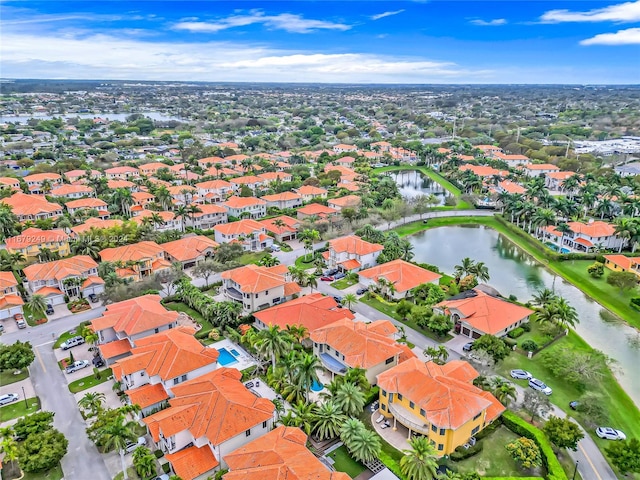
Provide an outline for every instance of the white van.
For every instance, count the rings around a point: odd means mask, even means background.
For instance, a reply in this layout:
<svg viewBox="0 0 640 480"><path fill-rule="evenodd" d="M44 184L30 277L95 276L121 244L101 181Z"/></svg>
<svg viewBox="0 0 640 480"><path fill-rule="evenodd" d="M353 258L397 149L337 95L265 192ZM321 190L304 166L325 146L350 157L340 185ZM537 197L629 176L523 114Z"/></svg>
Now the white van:
<svg viewBox="0 0 640 480"><path fill-rule="evenodd" d="M64 350L67 350L78 345L84 344L85 342L84 338L81 336L76 336L68 339L59 346Z"/></svg>

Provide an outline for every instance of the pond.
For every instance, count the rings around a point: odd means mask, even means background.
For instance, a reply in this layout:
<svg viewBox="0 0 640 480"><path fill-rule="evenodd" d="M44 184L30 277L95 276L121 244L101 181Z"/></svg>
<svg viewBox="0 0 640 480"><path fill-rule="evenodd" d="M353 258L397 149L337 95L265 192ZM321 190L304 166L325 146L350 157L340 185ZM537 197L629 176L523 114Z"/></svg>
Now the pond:
<svg viewBox="0 0 640 480"><path fill-rule="evenodd" d="M56 115L37 114L29 115L4 115L0 116L0 123L21 123L26 124L28 120L32 118L38 120L46 120L54 118L65 118L63 119L76 118L86 119L101 118L113 121L125 121L128 116L134 113L138 113L157 121L179 121L184 122L188 120L176 117L168 116L160 112L152 111L147 112L115 113L76 113Z"/></svg>
<svg viewBox="0 0 640 480"><path fill-rule="evenodd" d="M580 321L575 331L590 345L616 360L615 374L620 384L636 404L640 404L640 376L635 373L640 360L640 335L635 329L620 321L597 303L590 299L577 288L551 272L496 231L485 226L453 226L433 229L408 237L414 247L415 261L437 265L443 271L450 274L464 256L487 264L491 278L489 284L506 297L514 294L519 301L526 302L541 289L548 288L565 298L577 311Z"/></svg>
<svg viewBox="0 0 640 480"><path fill-rule="evenodd" d="M387 175L394 179L398 187L401 196L410 199L422 195L434 194L439 200L438 205L443 205L445 201L446 197L450 195L441 185L418 171L408 170L407 171L387 172Z"/></svg>

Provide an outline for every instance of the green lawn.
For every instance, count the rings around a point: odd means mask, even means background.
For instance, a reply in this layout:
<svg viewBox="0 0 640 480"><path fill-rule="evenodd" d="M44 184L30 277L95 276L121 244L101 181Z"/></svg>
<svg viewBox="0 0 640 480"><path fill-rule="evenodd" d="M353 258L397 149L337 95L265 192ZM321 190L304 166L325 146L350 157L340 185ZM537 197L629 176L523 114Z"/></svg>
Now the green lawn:
<svg viewBox="0 0 640 480"><path fill-rule="evenodd" d="M469 473L476 472L482 476L493 477L528 477L540 475L543 472L538 472L526 471L521 468L506 450L505 445L520 437L503 426L500 426L497 430L482 440L483 444L483 450L476 455L461 461L456 462L449 460L446 464L460 473Z"/></svg>
<svg viewBox="0 0 640 480"><path fill-rule="evenodd" d="M77 393L93 387L97 385L101 384L107 381L112 374L112 368L108 368L100 371L100 379L95 378L94 374L92 374L72 382L69 385L69 390L73 393Z"/></svg>
<svg viewBox="0 0 640 480"><path fill-rule="evenodd" d="M326 455L334 460L334 465L335 470L346 473L352 478L356 477L366 469L363 465L351 458L345 446L344 445Z"/></svg>
<svg viewBox="0 0 640 480"><path fill-rule="evenodd" d="M163 305L168 309L174 311L182 312L188 315L201 325L206 330L213 328L213 324L205 319L200 313L190 308L185 304L181 302L170 302Z"/></svg>
<svg viewBox="0 0 640 480"><path fill-rule="evenodd" d="M24 476L22 480L59 480L64 477L62 469L60 465L44 472L34 473L24 473Z"/></svg>
<svg viewBox="0 0 640 480"><path fill-rule="evenodd" d="M57 339L52 348L55 349L60 347L60 345L68 339L75 336L80 335L85 325L89 325L89 322L83 322L73 329L65 332L60 335Z"/></svg>
<svg viewBox="0 0 640 480"><path fill-rule="evenodd" d="M340 279L330 284L333 287L340 290L343 290L358 283L358 279L352 280L348 279L347 277Z"/></svg>
<svg viewBox="0 0 640 480"><path fill-rule="evenodd" d="M19 374L14 374L15 370L10 370L0 371L0 385L4 386L21 381L29 377L29 372L27 368L21 370Z"/></svg>
<svg viewBox="0 0 640 480"><path fill-rule="evenodd" d="M240 256L237 261L244 265L257 264L260 260L266 254L263 252L247 252Z"/></svg>
<svg viewBox="0 0 640 480"><path fill-rule="evenodd" d="M43 323L36 323L37 320L45 319L46 321L47 317L43 314L37 314L37 315L33 312L31 310L27 305L23 305L23 311L24 317L28 325L34 327Z"/></svg>
<svg viewBox="0 0 640 480"><path fill-rule="evenodd" d="M299 257L295 260L295 266L299 268L305 269L315 268L314 261L315 257L312 255L306 256L308 255L304 255ZM309 259L309 261L306 260Z"/></svg>
<svg viewBox="0 0 640 480"><path fill-rule="evenodd" d="M140 480L140 478L133 467L128 467L127 470L129 480ZM113 480L123 480L124 477L122 471L115 476Z"/></svg>
<svg viewBox="0 0 640 480"><path fill-rule="evenodd" d="M25 400L21 399L16 402L0 407L0 422L3 422L30 414L40 410L40 402L38 397L33 397L26 400L28 407L25 406Z"/></svg>

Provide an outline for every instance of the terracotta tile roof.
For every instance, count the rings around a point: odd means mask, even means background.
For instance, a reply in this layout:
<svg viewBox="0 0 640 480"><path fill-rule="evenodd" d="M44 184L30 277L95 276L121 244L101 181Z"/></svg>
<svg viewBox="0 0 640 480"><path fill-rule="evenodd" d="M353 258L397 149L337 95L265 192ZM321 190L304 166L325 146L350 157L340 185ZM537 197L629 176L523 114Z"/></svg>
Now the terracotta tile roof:
<svg viewBox="0 0 640 480"><path fill-rule="evenodd" d="M299 194L291 192L284 192L276 194L270 195L265 195L261 197L264 201L271 202L288 201L297 200L301 200L301 196Z"/></svg>
<svg viewBox="0 0 640 480"><path fill-rule="evenodd" d="M281 426L259 438L254 440L224 456L224 460L228 464L230 471L223 476L224 480L347 480L351 478L345 473L331 471L324 465L306 447L307 435L298 428Z"/></svg>
<svg viewBox="0 0 640 480"><path fill-rule="evenodd" d="M272 418L274 406L268 399L255 397L241 382L242 374L236 369L222 367L214 371L177 385L172 388L175 397L170 400L171 407L143 419L151 431L154 441L158 441L160 431L166 437L185 431L189 432L194 439L206 438L211 444L216 446Z"/></svg>
<svg viewBox="0 0 640 480"><path fill-rule="evenodd" d="M352 235L347 236L332 240L329 243L331 249L338 253L346 252L350 254L355 254L361 256L376 252L380 252L384 249L383 245L366 242L359 237Z"/></svg>
<svg viewBox="0 0 640 480"><path fill-rule="evenodd" d="M208 190L212 190L227 189L231 188L231 184L229 182L222 180L212 180L194 184L199 189Z"/></svg>
<svg viewBox="0 0 640 480"><path fill-rule="evenodd" d="M115 167L104 170L106 174L114 174L131 173L135 173L140 171L136 168L128 166L117 166L119 167Z"/></svg>
<svg viewBox="0 0 640 480"><path fill-rule="evenodd" d="M212 348L204 347L194 336L195 330L188 327L177 327L136 340L136 347L130 351L132 355L117 362L118 372L116 377L119 381L122 375L128 375L141 371L145 371L149 377L158 375L163 382L167 381L209 365L216 364L220 352Z"/></svg>
<svg viewBox="0 0 640 480"><path fill-rule="evenodd" d="M159 169L164 168L169 168L169 165L159 162L149 162L151 163L146 163L138 166L140 171L145 173L150 172L154 175Z"/></svg>
<svg viewBox="0 0 640 480"><path fill-rule="evenodd" d="M215 225L213 230L225 235L248 235L255 232L259 232L261 233L264 228L261 223L251 219L243 219L238 221L224 224Z"/></svg>
<svg viewBox="0 0 640 480"><path fill-rule="evenodd" d="M298 212L302 213L305 215L327 215L339 213L337 210L317 203L312 203L298 209Z"/></svg>
<svg viewBox="0 0 640 480"><path fill-rule="evenodd" d="M201 235L196 236L185 237L178 240L161 244L161 247L172 257L179 261L183 262L197 259L198 257L203 256L207 253L213 251L219 244L205 236Z"/></svg>
<svg viewBox="0 0 640 480"><path fill-rule="evenodd" d="M86 177L87 173L87 171L78 169L76 170L69 171L64 173L64 175L67 179L71 181L76 180L83 177ZM97 170L91 170L90 173L91 176L94 177L100 176L100 172Z"/></svg>
<svg viewBox="0 0 640 480"><path fill-rule="evenodd" d="M357 151L358 149L359 148L355 145L343 144L338 144L334 146L334 148L344 150Z"/></svg>
<svg viewBox="0 0 640 480"><path fill-rule="evenodd" d="M581 237L574 239L574 242L582 245L588 247L593 247L594 245L593 243L586 239Z"/></svg>
<svg viewBox="0 0 640 480"><path fill-rule="evenodd" d="M278 235L289 233L296 232L300 224L298 220L288 216L283 215L276 217L272 218L259 221L259 222L266 230ZM285 225L280 227L273 223L279 220L282 221Z"/></svg>
<svg viewBox="0 0 640 480"><path fill-rule="evenodd" d="M316 329L310 334L310 339L317 343L327 344L345 356L343 363L353 368L358 367L366 369L377 365L392 357L401 353L401 349L393 339L376 332L378 320L368 324L344 319Z"/></svg>
<svg viewBox="0 0 640 480"><path fill-rule="evenodd" d="M310 185L306 185L297 189L297 193L301 195L306 195L319 196L327 194L327 190L322 188L316 187Z"/></svg>
<svg viewBox="0 0 640 480"><path fill-rule="evenodd" d="M177 312L167 310L160 302L160 295L145 295L140 297L136 297L128 300L108 305L102 316L92 321L92 326L95 331L112 328L117 332L124 332L129 338L133 335L158 328L163 327L176 322L179 315Z"/></svg>
<svg viewBox="0 0 640 480"><path fill-rule="evenodd" d="M222 204L230 208L241 208L258 205L266 205L266 202L264 200L254 197L245 197L233 196L228 198L226 202Z"/></svg>
<svg viewBox="0 0 640 480"><path fill-rule="evenodd" d="M530 170L553 170L558 171L561 169L560 168L552 164L528 164L523 166L525 167L523 168Z"/></svg>
<svg viewBox="0 0 640 480"><path fill-rule="evenodd" d="M159 215L165 223L171 221L175 219L175 214L170 211L154 211L143 209L135 216L132 220L139 224L143 223L144 218L151 217L155 214Z"/></svg>
<svg viewBox="0 0 640 480"><path fill-rule="evenodd" d="M52 189L49 194L54 197L71 195L74 194L92 195L94 192L93 188L83 185L69 185L65 184L58 187Z"/></svg>
<svg viewBox="0 0 640 480"><path fill-rule="evenodd" d="M471 171L475 174L481 177L488 177L496 175L501 176L505 175L508 172L501 171L489 166L474 165L470 164L466 164L459 167L459 171Z"/></svg>
<svg viewBox="0 0 640 480"><path fill-rule="evenodd" d="M19 188L20 184L19 180L17 178L7 177L0 177L0 184L17 188Z"/></svg>
<svg viewBox="0 0 640 480"><path fill-rule="evenodd" d="M219 205L211 204L204 204L197 207L202 211L194 214L193 215L194 218L198 218L206 215L215 214L226 214L227 210L223 207Z"/></svg>
<svg viewBox="0 0 640 480"><path fill-rule="evenodd" d="M356 317L348 310L338 308L336 301L331 296L325 296L319 293L308 295L253 313L254 317L266 325L277 325L282 329L286 329L287 325L302 325L306 327L309 332L313 331L318 328L332 323L345 318L352 320Z"/></svg>
<svg viewBox="0 0 640 480"><path fill-rule="evenodd" d="M147 203L154 200L155 196L154 195L147 192L134 192L130 195L134 201L138 203Z"/></svg>
<svg viewBox="0 0 640 480"><path fill-rule="evenodd" d="M442 276L435 273L400 259L398 259L359 272L360 276L376 281L382 277L393 284L397 292L405 292L414 288L421 284L434 282Z"/></svg>
<svg viewBox="0 0 640 480"><path fill-rule="evenodd" d="M80 199L67 202L65 205L67 209L73 209L84 208L100 210L107 210L107 203L100 199L91 197L91 198Z"/></svg>
<svg viewBox="0 0 640 480"><path fill-rule="evenodd" d="M468 323L475 329L486 334L496 335L520 320L523 320L534 312L529 309L487 294L480 290L473 290L475 296L470 295L465 298L453 298L439 303L435 306L445 309L450 312L455 309L462 314L461 321Z"/></svg>
<svg viewBox="0 0 640 480"><path fill-rule="evenodd" d="M266 180L264 179L254 175L250 175L248 176L243 176L235 178L230 179L230 184L246 185L253 184L262 183Z"/></svg>
<svg viewBox="0 0 640 480"><path fill-rule="evenodd" d="M19 285L13 272L0 272L0 290L4 290L8 288L13 287Z"/></svg>
<svg viewBox="0 0 640 480"><path fill-rule="evenodd" d="M209 446L207 445L199 448L195 446L188 447L173 454L166 454L165 457L171 464L176 474L183 480L192 480L212 470L217 467L219 463Z"/></svg>
<svg viewBox="0 0 640 480"><path fill-rule="evenodd" d="M23 269L25 276L29 282L47 280L53 280L60 281L68 277L81 277L87 275L90 270L99 268L97 264L90 256L84 255L79 255L70 258L43 263L37 263L29 265Z"/></svg>
<svg viewBox="0 0 640 480"><path fill-rule="evenodd" d="M24 302L20 296L11 294L9 295L5 295L4 297L0 298L0 309L4 309L10 306L15 306L24 305Z"/></svg>
<svg viewBox="0 0 640 480"><path fill-rule="evenodd" d="M522 186L516 183L509 180L505 180L500 182L499 185L503 190L509 193L514 194L524 194L527 190Z"/></svg>
<svg viewBox="0 0 640 480"><path fill-rule="evenodd" d="M18 249L22 249L31 246L54 242L66 242L69 240L69 236L61 229L43 230L33 227L25 229L20 235L14 237L10 237L5 240L6 247L13 250Z"/></svg>
<svg viewBox="0 0 640 480"><path fill-rule="evenodd" d="M128 339L122 339L103 344L98 345L102 358L109 359L114 358L124 354L130 352L131 348L131 345Z"/></svg>
<svg viewBox="0 0 640 480"><path fill-rule="evenodd" d="M361 190L359 186L353 183L340 183L339 182L338 187L342 189L345 189L352 192L357 192Z"/></svg>
<svg viewBox="0 0 640 480"><path fill-rule="evenodd" d="M96 229L98 230L111 228L115 226L120 226L123 224L123 220L113 219L104 220L92 217L92 218L87 219L84 223L71 228L71 231L78 235L80 235L90 231L92 229Z"/></svg>
<svg viewBox="0 0 640 480"><path fill-rule="evenodd" d="M615 226L606 222L596 220L589 223L575 222L567 222L572 231L577 234L582 234L594 238L611 236L615 234Z"/></svg>
<svg viewBox="0 0 640 480"><path fill-rule="evenodd" d="M115 189L122 188L129 189L135 187L136 184L130 181L126 180L116 179L112 179L114 180L108 180L107 185L108 189Z"/></svg>
<svg viewBox="0 0 640 480"><path fill-rule="evenodd" d="M143 409L154 405L169 399L169 397L162 383L156 384L148 384L135 389L125 391L125 393L129 398L132 405L137 405ZM121 378L120 376L115 378Z"/></svg>
<svg viewBox="0 0 640 480"><path fill-rule="evenodd" d="M328 200L328 204L343 207L358 207L361 203L361 197L354 195L348 195L346 196L332 199Z"/></svg>
<svg viewBox="0 0 640 480"><path fill-rule="evenodd" d="M349 259L339 263L339 265L341 265L343 269L347 270L351 270L356 269L361 267L361 263L358 260L354 259Z"/></svg>
<svg viewBox="0 0 640 480"><path fill-rule="evenodd" d="M103 284L105 283L103 279L98 276L89 276L81 285L81 290L84 290L89 287L93 285Z"/></svg>
<svg viewBox="0 0 640 480"><path fill-rule="evenodd" d="M120 247L108 248L99 252L102 261L108 261L112 262L123 261L121 262L147 260L152 258L156 258L162 255L164 251L158 244L152 241L143 241L129 245L125 245Z"/></svg>
<svg viewBox="0 0 640 480"><path fill-rule="evenodd" d="M506 410L494 396L472 385L471 380L479 375L471 365L461 360L454 360L441 367L432 362L424 363L415 357L393 367L377 376L379 388L391 393L399 393L415 404L417 409L423 409L426 413L426 421L439 428L456 430L484 411L487 411L486 422L490 422Z"/></svg>
<svg viewBox="0 0 640 480"><path fill-rule="evenodd" d="M222 157L212 156L214 157L209 157L203 158L198 160L198 164L203 167L204 167L208 164L222 164L227 163L229 162L225 159L221 158Z"/></svg>
<svg viewBox="0 0 640 480"><path fill-rule="evenodd" d="M278 179L285 181L289 180L293 177L290 173L280 172L266 172L258 175L256 176L266 181L274 181Z"/></svg>
<svg viewBox="0 0 640 480"><path fill-rule="evenodd" d="M613 255L604 255L605 259L614 264L625 270L629 270L633 267L640 266L640 257L629 257L619 254L615 254Z"/></svg>
<svg viewBox="0 0 640 480"><path fill-rule="evenodd" d="M284 286L284 296L287 297L301 292L301 287L295 282L287 282Z"/></svg>
<svg viewBox="0 0 640 480"><path fill-rule="evenodd" d="M28 195L21 192L18 192L10 197L4 198L0 200L3 203L12 207L12 212L19 216L38 215L36 214L47 213L62 212L62 208L59 204L48 202L44 197L33 195Z"/></svg>
<svg viewBox="0 0 640 480"><path fill-rule="evenodd" d="M355 175L356 173L355 171L347 167L341 166L342 165L338 165L326 164L323 172L327 173L331 171L336 171L340 172L342 176L347 175Z"/></svg>
<svg viewBox="0 0 640 480"><path fill-rule="evenodd" d="M577 174L575 172L567 171L560 171L556 172L551 172L546 174L546 177L555 179L560 180L565 180L568 178L572 177Z"/></svg>
<svg viewBox="0 0 640 480"><path fill-rule="evenodd" d="M256 293L282 286L284 287L287 282L284 275L281 271L280 266L272 267L265 267L252 264L233 269L222 272L221 277L232 281L239 285L240 290L245 293Z"/></svg>
<svg viewBox="0 0 640 480"><path fill-rule="evenodd" d="M42 183L47 180L54 182L59 181L63 178L59 174L51 173L37 173L39 174L34 174L26 176L22 179L27 183L36 182Z"/></svg>
<svg viewBox="0 0 640 480"><path fill-rule="evenodd" d="M346 156L342 157L335 161L338 163L346 163L351 164L355 162L355 158L350 156Z"/></svg>

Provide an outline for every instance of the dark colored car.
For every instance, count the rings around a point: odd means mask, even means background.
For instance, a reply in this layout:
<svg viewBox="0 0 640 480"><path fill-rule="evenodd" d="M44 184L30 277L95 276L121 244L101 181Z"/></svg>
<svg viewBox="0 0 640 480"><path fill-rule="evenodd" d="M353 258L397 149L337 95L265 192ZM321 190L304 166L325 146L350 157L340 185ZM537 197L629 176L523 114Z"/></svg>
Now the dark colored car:
<svg viewBox="0 0 640 480"><path fill-rule="evenodd" d="M356 293L358 295L362 295L369 291L368 287L364 287L357 290Z"/></svg>
<svg viewBox="0 0 640 480"><path fill-rule="evenodd" d="M45 313L48 315L50 315L54 313L55 312L53 306L47 303Z"/></svg>
<svg viewBox="0 0 640 480"><path fill-rule="evenodd" d="M342 297L338 296L333 296L333 299L339 304L341 304L343 299Z"/></svg>
<svg viewBox="0 0 640 480"><path fill-rule="evenodd" d="M463 346L463 351L470 351L474 348L473 347L474 342L469 342Z"/></svg>
<svg viewBox="0 0 640 480"><path fill-rule="evenodd" d="M97 368L104 366L104 360L99 356L97 356L92 359L93 366Z"/></svg>
<svg viewBox="0 0 640 480"><path fill-rule="evenodd" d="M343 272L337 272L334 276L334 277L336 280L339 279L346 277L346 274Z"/></svg>
<svg viewBox="0 0 640 480"><path fill-rule="evenodd" d="M88 295L88 299L93 303L94 303L98 302L98 298L97 295L92 293Z"/></svg>

